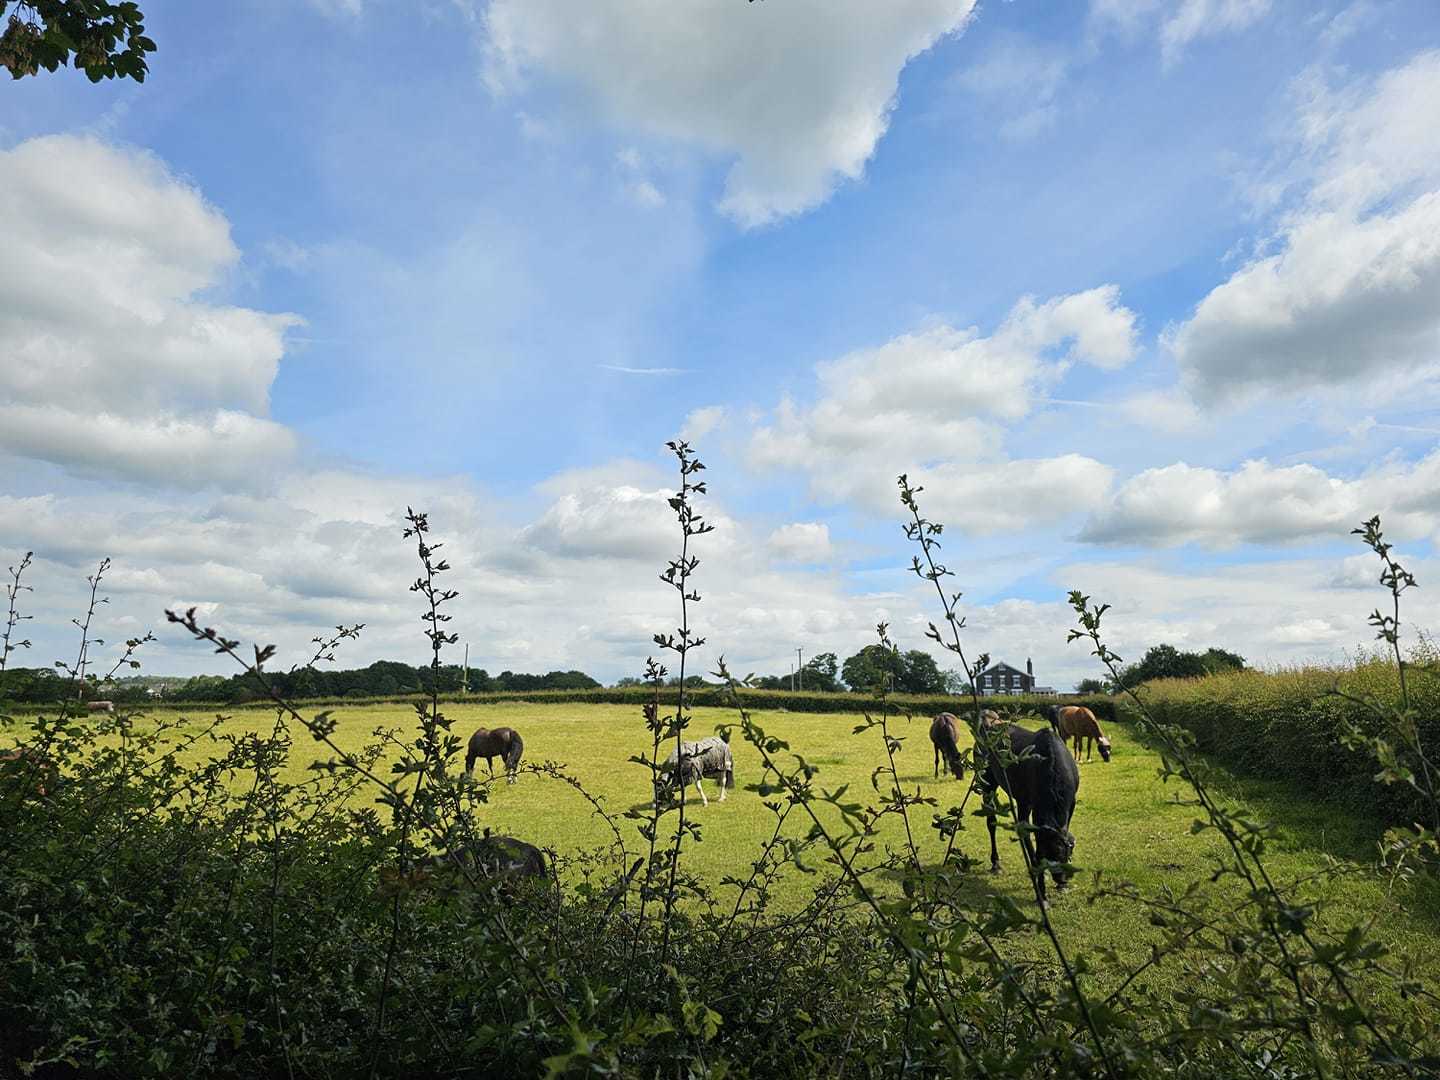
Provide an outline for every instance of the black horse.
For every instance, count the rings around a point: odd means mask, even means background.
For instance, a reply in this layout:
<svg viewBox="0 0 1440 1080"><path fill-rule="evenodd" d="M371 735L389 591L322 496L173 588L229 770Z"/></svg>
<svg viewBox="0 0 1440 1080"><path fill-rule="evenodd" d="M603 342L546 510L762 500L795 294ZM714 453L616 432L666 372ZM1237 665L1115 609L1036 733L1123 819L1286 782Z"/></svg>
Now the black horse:
<svg viewBox="0 0 1440 1080"><path fill-rule="evenodd" d="M1049 729L1033 731L1011 723L1002 728L990 729L976 759L984 765L977 781L983 796L991 847L992 872L999 872L1000 864L996 840L997 790L1003 789L1013 802L1017 823L1031 826L1034 831L1021 830L1020 839L1029 864L1034 865L1037 857L1053 864L1069 863L1076 843L1069 827L1074 812L1080 772L1062 740ZM1037 898L1043 906L1046 902L1044 874L1035 874ZM1068 875L1057 866L1049 867L1057 887L1064 887ZM1011 761L1001 764L1006 748Z"/></svg>

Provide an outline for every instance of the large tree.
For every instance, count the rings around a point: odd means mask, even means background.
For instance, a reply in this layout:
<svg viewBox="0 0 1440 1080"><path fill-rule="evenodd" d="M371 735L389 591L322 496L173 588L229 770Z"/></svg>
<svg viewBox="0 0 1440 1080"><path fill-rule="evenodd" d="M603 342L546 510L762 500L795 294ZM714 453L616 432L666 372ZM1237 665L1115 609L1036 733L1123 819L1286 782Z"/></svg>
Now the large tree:
<svg viewBox="0 0 1440 1080"><path fill-rule="evenodd" d="M913 694L940 694L946 692L946 675L939 668L934 658L927 652L920 650L910 650L903 654L903 670L897 689Z"/></svg>
<svg viewBox="0 0 1440 1080"><path fill-rule="evenodd" d="M42 68L51 73L68 63L85 72L92 82L124 76L143 83L148 71L146 54L155 51L157 45L144 34L144 16L137 3L127 1L114 3L107 0L0 0L0 18L6 23L0 34L0 66L8 70L14 79L37 74Z"/></svg>
<svg viewBox="0 0 1440 1080"><path fill-rule="evenodd" d="M877 644L870 644L845 660L841 670L842 679L852 691L869 693L886 684L888 678L892 688L898 688L904 674L904 659L898 652Z"/></svg>

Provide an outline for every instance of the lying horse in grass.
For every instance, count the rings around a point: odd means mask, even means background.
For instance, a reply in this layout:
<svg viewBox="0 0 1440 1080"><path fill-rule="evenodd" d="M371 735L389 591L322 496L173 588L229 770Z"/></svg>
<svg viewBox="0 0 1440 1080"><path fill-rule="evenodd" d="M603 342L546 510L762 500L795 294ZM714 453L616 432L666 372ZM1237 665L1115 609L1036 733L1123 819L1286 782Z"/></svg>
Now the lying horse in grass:
<svg viewBox="0 0 1440 1080"><path fill-rule="evenodd" d="M1103 761L1109 763L1111 754L1111 741L1103 734L1096 716L1089 708L1082 706L1050 706L1046 711L1052 730L1063 739L1073 739L1075 760L1079 760L1082 737L1085 742L1087 761L1092 757L1092 742L1098 746Z"/></svg>
<svg viewBox="0 0 1440 1080"><path fill-rule="evenodd" d="M509 783L514 783L523 748L523 740L516 731L507 726L491 730L480 727L470 738L467 751L465 770L467 774L472 773L476 758L485 757L491 778L493 778L493 758L500 757L506 769Z"/></svg>
<svg viewBox="0 0 1440 1080"><path fill-rule="evenodd" d="M1063 741L1051 730L1032 731L1014 724L987 728L982 746L977 749L978 786L982 792L990 840L992 874L1001 870L996 840L997 791L1003 789L1012 801L1027 864L1034 865L1036 857L1055 864L1068 863L1076 844L1069 827L1074 812L1079 783L1079 771ZM1037 898L1042 905L1046 903L1044 874L1035 874ZM1063 888L1068 878L1064 871L1053 865L1049 870L1058 888ZM1008 748L1010 764L1002 765L1001 759Z"/></svg>
<svg viewBox="0 0 1440 1080"><path fill-rule="evenodd" d="M727 787L733 787L733 759L728 743L717 735L696 742L683 742L678 750L673 750L664 763L657 768L654 780L655 799L657 803L668 790L680 789L693 781L702 799L702 805L709 806L701 782L703 777L716 778L720 789L719 801L725 801Z"/></svg>
<svg viewBox="0 0 1440 1080"><path fill-rule="evenodd" d="M55 763L38 751L22 746L18 746L5 751L0 751L0 784L8 780L18 779L22 789L27 788L37 796L44 797L54 790L58 783L59 771Z"/></svg>
<svg viewBox="0 0 1440 1080"><path fill-rule="evenodd" d="M380 893L387 896L401 889L436 888L457 889L463 886L497 885L507 889L517 887L526 882L546 878L547 868L543 853L533 845L512 837L492 835L487 828L482 838L451 851L428 855L417 859L405 875L394 866L382 867L380 873Z"/></svg>

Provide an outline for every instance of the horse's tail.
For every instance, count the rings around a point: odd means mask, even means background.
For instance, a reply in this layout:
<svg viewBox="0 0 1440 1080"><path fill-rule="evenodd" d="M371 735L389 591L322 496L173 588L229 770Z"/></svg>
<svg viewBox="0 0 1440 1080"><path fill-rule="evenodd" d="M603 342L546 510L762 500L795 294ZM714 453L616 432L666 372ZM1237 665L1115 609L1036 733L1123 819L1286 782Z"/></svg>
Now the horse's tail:
<svg viewBox="0 0 1440 1080"><path fill-rule="evenodd" d="M1063 738L1059 724L1059 718L1060 706L1052 705L1045 708L1045 714L1048 720L1050 726L1055 735Z"/></svg>
<svg viewBox="0 0 1440 1080"><path fill-rule="evenodd" d="M506 768L512 772L517 769L523 750L523 740L517 731L511 737L509 744L506 749L504 757Z"/></svg>

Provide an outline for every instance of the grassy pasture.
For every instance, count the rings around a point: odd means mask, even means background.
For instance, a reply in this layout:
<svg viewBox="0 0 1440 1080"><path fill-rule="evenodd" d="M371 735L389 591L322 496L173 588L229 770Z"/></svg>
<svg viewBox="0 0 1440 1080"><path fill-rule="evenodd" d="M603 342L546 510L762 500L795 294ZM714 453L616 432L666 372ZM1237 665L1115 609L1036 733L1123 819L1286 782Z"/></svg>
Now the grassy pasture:
<svg viewBox="0 0 1440 1080"><path fill-rule="evenodd" d="M1148 895L1208 878L1224 841L1211 830L1192 836L1193 809L1173 802L1187 791L1156 776L1159 760L1125 724L1113 724L1114 760L1082 763L1079 803L1073 827L1082 876L1054 905L1053 919L1064 941L1075 950L1111 948L1130 961L1142 960L1160 933L1135 901L1096 893L1126 880ZM1277 883L1307 878L1335 859L1350 872L1315 888L1322 927L1335 931L1373 920L1397 958L1411 958L1432 975L1440 975L1440 891L1432 884L1385 881L1364 867L1373 862L1379 825L1307 798L1292 785L1236 776L1217 768L1213 784L1228 803L1280 828L1267 859ZM648 734L636 708L621 705L516 703L476 705L450 703L443 708L463 740L477 727L515 726L525 738L527 762L554 761L577 779L619 820L632 860L645 850L634 823L619 817L648 800L648 772L627 758L648 749ZM733 903L734 888L718 885L724 874L744 878L776 820L750 786L760 778L758 753L735 737L736 785L722 805L713 782L706 781L709 807L692 802L688 811L703 824L703 843L686 847L685 866L713 883L720 903ZM614 836L578 793L553 778L526 772L514 786L497 779L490 787L490 803L479 811L491 828L567 855L606 847ZM875 800L870 775L884 759L879 733L851 734L860 716L761 712L755 720L819 767L818 783L828 791L849 784L848 800ZM892 720L892 732L904 740L896 762L907 791L918 787L943 809L958 801L967 786L944 777L934 780L927 717ZM971 878L976 892L997 891L1028 903L1029 889L1014 836L1001 831L1002 875L985 873L989 847L982 818L971 817L956 846L978 860ZM373 705L335 710L340 744L359 748L377 727L411 728L415 715L407 706ZM944 846L930 822L931 808L920 808L912 816L913 833L927 863L940 859ZM777 903L797 906L817 880L792 868L777 891ZM737 718L731 710L696 709L692 738ZM229 725L268 730L273 714L261 709L230 710ZM315 743L298 732L289 778L304 780ZM879 842L894 849L905 844L899 819L888 817ZM1241 895L1231 878L1209 887L1218 904ZM797 811L785 828L799 835L808 827ZM1181 975L1163 970L1154 976L1157 987ZM189 755L197 763L211 754L201 743ZM1034 958L1044 960L1048 946L1034 938ZM186 712L196 726L210 718L199 712Z"/></svg>

